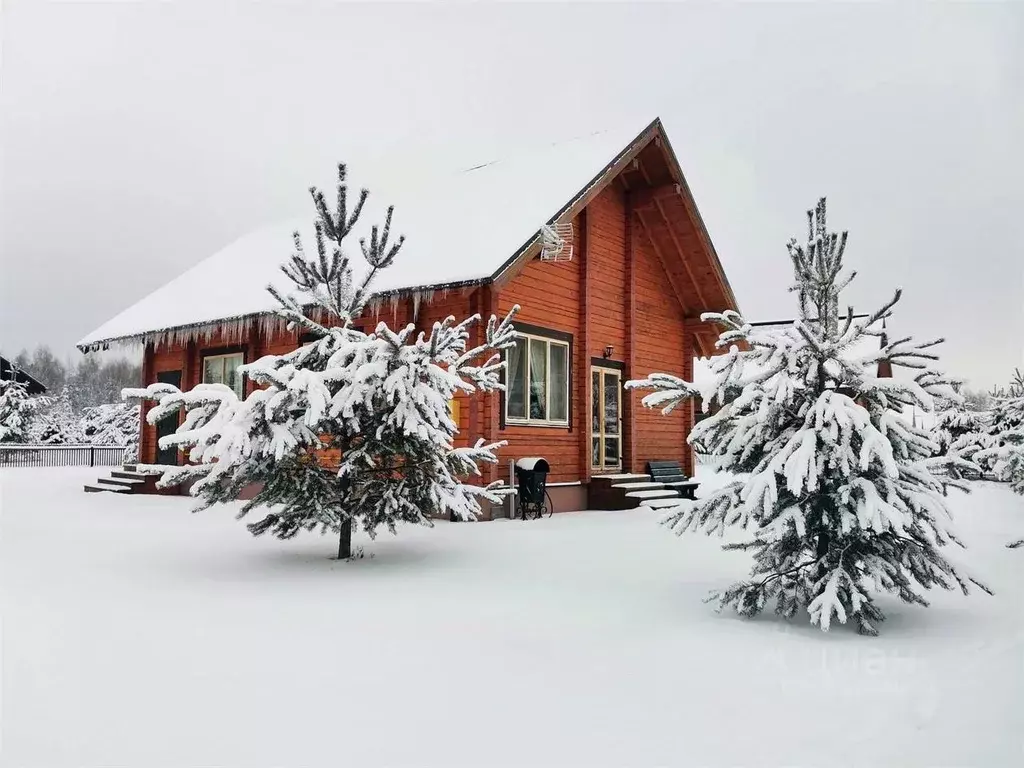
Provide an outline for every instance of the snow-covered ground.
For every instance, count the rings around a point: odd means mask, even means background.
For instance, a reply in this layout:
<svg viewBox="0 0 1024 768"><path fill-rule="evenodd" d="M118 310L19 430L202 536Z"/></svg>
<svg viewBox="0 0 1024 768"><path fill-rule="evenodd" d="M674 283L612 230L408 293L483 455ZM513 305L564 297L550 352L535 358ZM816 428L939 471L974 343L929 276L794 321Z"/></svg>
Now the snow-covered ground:
<svg viewBox="0 0 1024 768"><path fill-rule="evenodd" d="M889 617L879 638L863 638L841 625L826 635L802 621L787 624L769 615L753 622L714 612L701 598L747 573L747 556L719 551L716 541L697 536L678 539L656 524L657 513L642 511L570 513L539 521L440 525L358 542L374 557L345 563L330 560L335 541L311 535L291 542L252 538L225 508L192 516L188 499L82 493L99 470L0 470L0 549L3 601L2 765L8 766L491 766L652 766L1015 766L1024 764L1024 552L1003 545L1024 535L1024 500L992 484L954 502L961 531L972 548L960 556L995 588L996 597L937 593L929 610L882 600Z"/></svg>

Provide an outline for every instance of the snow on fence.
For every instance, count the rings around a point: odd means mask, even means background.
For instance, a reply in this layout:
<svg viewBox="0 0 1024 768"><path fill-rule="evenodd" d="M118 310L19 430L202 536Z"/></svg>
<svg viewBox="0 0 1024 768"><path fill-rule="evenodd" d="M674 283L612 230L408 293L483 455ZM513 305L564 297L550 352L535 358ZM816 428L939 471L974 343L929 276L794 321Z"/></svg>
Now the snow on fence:
<svg viewBox="0 0 1024 768"><path fill-rule="evenodd" d="M121 466L124 462L125 446L100 446L90 445L78 446L56 445L0 445L0 467L55 467L78 466Z"/></svg>

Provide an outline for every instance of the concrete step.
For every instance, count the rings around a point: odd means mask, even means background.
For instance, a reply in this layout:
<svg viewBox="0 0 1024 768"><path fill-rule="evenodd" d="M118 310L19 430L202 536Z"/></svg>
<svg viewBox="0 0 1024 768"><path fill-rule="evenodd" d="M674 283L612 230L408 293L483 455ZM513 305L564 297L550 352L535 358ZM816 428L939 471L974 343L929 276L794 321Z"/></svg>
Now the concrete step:
<svg viewBox="0 0 1024 768"><path fill-rule="evenodd" d="M137 468L137 464L123 464L122 470L128 472L135 472Z"/></svg>
<svg viewBox="0 0 1024 768"><path fill-rule="evenodd" d="M672 488L685 488L698 487L701 483L691 480L687 480L683 481L662 483L665 487Z"/></svg>
<svg viewBox="0 0 1024 768"><path fill-rule="evenodd" d="M621 489L624 491L653 490L664 489L665 486L661 483L655 482L624 482L612 484L611 488Z"/></svg>
<svg viewBox="0 0 1024 768"><path fill-rule="evenodd" d="M674 507L678 505L681 500L679 497L673 498L669 498L654 498L641 500L640 506L648 507L656 509Z"/></svg>
<svg viewBox="0 0 1024 768"><path fill-rule="evenodd" d="M84 491L87 493L109 492L120 493L131 493L131 488L127 486L123 486L108 484L101 480L93 484L88 484L84 485Z"/></svg>
<svg viewBox="0 0 1024 768"><path fill-rule="evenodd" d="M136 471L117 470L113 470L110 477L125 480L135 480L140 482L144 482L148 479L155 478L158 477L155 475L140 473Z"/></svg>
<svg viewBox="0 0 1024 768"><path fill-rule="evenodd" d="M113 485L124 486L131 488L144 485L146 481L144 478L129 478L114 476L101 479L100 482Z"/></svg>
<svg viewBox="0 0 1024 768"><path fill-rule="evenodd" d="M619 473L617 474L606 474L592 475L591 482L606 482L612 484L626 482L650 482L651 478L648 474L626 473Z"/></svg>
<svg viewBox="0 0 1024 768"><path fill-rule="evenodd" d="M664 489L662 490L647 490L635 491L626 493L626 498L640 499L679 498L677 492L673 490Z"/></svg>

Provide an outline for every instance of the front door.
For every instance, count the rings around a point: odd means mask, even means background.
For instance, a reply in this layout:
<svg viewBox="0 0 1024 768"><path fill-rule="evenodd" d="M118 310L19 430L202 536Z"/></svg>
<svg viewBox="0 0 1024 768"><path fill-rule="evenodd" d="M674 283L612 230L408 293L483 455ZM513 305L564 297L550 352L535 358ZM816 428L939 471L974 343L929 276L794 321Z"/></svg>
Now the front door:
<svg viewBox="0 0 1024 768"><path fill-rule="evenodd" d="M155 463L159 465L178 465L178 452L177 448L159 449L159 438L174 433L179 424L180 414L173 414L159 421L156 425L157 451ZM170 384L180 389L182 376L181 371L165 371L157 373L157 381L161 383Z"/></svg>
<svg viewBox="0 0 1024 768"><path fill-rule="evenodd" d="M619 469L622 465L621 406L621 373L617 369L594 366L591 369L592 398L591 403L591 468L598 472Z"/></svg>

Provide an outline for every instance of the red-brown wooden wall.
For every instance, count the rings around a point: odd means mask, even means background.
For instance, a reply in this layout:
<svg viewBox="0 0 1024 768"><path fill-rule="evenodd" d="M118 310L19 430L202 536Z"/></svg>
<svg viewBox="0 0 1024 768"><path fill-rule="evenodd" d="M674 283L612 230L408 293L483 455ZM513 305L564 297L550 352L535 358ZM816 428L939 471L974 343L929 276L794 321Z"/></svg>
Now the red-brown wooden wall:
<svg viewBox="0 0 1024 768"><path fill-rule="evenodd" d="M658 254L630 215L628 192L614 183L597 195L575 220L575 259L561 262L531 261L506 284L453 291L421 306L415 327L428 332L433 323L450 314L460 320L471 313L502 315L519 303L519 321L573 335L571 427L501 426L499 395L460 399L460 445L479 437L510 442L500 453L501 465L485 469L484 480L504 478L506 461L524 456L543 455L553 465L549 483L586 482L589 475L590 358L602 358L607 347L612 347L611 360L625 365L623 380L642 377L655 370L692 375L693 337L684 330L683 310ZM668 417L640 406L642 392L623 393L624 471L642 471L649 459L675 459L692 471L692 456L684 441L692 423L692 408L682 407ZM183 385L190 388L201 381L201 357L205 350L239 346L238 342L215 337L205 342L147 351L144 369L147 383L155 381L158 371L183 370ZM284 332L270 338L251 337L243 342L247 363L267 353L281 354L297 347L297 334ZM379 319L396 328L413 320L412 300L403 297L396 305L385 301L378 314L368 316L361 324L369 331ZM142 461L152 461L156 452L154 429L144 424L141 448ZM475 339L483 338L483 324L479 325Z"/></svg>

